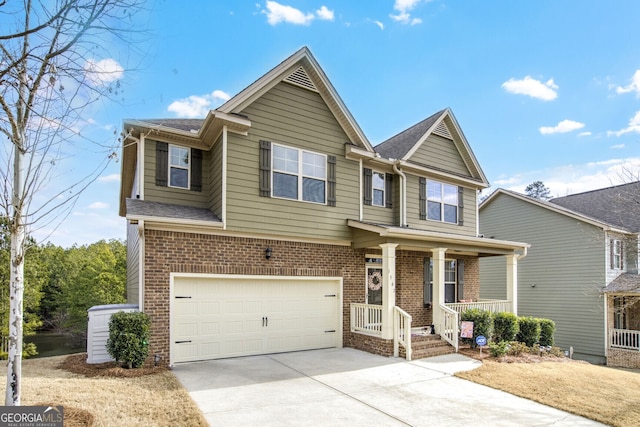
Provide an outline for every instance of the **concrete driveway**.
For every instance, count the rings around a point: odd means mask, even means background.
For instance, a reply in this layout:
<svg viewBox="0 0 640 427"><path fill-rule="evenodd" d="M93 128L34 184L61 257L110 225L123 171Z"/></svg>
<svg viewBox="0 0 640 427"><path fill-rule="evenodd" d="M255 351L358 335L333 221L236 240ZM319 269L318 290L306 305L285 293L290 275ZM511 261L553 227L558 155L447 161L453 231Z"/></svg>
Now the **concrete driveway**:
<svg viewBox="0 0 640 427"><path fill-rule="evenodd" d="M210 361L176 365L173 371L202 411L211 426L385 426L601 426L602 424L452 376L453 372L472 369L479 366L479 362L458 354L437 357L409 362L399 359L381 357L349 348L341 348L277 354Z"/></svg>

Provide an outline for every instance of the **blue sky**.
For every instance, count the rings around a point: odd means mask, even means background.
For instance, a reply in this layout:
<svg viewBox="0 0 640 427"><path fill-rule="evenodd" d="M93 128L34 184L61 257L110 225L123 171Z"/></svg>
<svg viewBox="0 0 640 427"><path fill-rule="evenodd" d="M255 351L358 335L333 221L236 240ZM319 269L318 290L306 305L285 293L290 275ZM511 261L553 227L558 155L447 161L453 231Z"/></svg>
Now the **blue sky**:
<svg viewBox="0 0 640 427"><path fill-rule="evenodd" d="M206 111L220 105L302 46L308 46L370 141L375 145L445 107L451 108L492 186L522 191L531 181L542 180L556 197L621 183L621 169L640 172L640 1L464 1L442 0L366 1L292 0L248 2L219 0L203 2L155 1L149 12L136 21L140 28L149 28L149 40L133 49L120 48L117 60L122 62L123 103L102 103L90 112L92 132L110 135L128 118L203 117ZM119 163L113 163L81 198L67 219L50 236L52 243L66 246L125 236L125 220L118 217ZM67 176L72 178L96 159L81 153ZM41 241L51 230L41 229L34 234Z"/></svg>

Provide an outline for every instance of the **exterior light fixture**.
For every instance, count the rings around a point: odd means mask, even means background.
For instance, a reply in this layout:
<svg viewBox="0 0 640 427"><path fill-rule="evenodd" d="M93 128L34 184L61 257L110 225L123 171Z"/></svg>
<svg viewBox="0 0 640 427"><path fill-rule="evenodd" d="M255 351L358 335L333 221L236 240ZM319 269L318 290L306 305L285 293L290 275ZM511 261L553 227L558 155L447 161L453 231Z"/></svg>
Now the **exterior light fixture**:
<svg viewBox="0 0 640 427"><path fill-rule="evenodd" d="M271 258L272 252L273 251L272 248L268 247L265 250L265 257L268 261Z"/></svg>

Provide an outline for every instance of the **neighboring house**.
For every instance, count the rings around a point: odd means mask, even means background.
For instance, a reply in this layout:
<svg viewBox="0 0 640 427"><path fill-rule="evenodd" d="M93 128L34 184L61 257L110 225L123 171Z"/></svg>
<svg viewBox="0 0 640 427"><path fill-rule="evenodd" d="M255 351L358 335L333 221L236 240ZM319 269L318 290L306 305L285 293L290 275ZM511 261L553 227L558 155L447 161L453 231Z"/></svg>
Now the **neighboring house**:
<svg viewBox="0 0 640 427"><path fill-rule="evenodd" d="M503 189L497 190L480 205L480 231L488 238L524 240L532 244L527 256L518 266L519 300L519 315L553 319L556 324L555 344L567 350L573 346L575 357L595 363L617 366L640 367L640 303L635 304L640 294L640 277L638 273L638 236L640 232L640 182L627 184L553 199L547 202ZM485 260L481 264L481 296L498 298L502 295L500 271L502 267L499 261Z"/></svg>
<svg viewBox="0 0 640 427"><path fill-rule="evenodd" d="M434 328L455 352L458 344L458 311L477 303L480 294L479 257L505 257L507 266L502 273L508 296L499 301L481 302L488 309L517 310L517 260L526 253L527 244L478 237L477 194L489 184L450 109L443 110L381 144L374 149L307 48L301 49L201 120L125 120L120 213L128 221L128 299L152 317L150 357L158 356L167 364L199 360L319 348L348 346L383 355L406 353L407 358L426 356L407 332Z"/></svg>

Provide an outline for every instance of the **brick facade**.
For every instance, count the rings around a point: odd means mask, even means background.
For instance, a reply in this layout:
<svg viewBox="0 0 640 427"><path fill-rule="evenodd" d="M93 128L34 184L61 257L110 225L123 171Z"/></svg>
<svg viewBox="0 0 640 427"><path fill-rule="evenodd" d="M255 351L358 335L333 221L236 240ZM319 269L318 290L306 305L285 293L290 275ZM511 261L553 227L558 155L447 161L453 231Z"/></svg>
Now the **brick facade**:
<svg viewBox="0 0 640 427"><path fill-rule="evenodd" d="M366 270L365 255L372 252L346 246L210 235L169 231L145 230L145 266L144 311L152 317L150 348L150 358L157 354L165 364L169 361L170 298L170 273L232 274L282 276L319 276L343 278L343 345L387 356L393 353L393 341L351 333L349 316L351 303L364 303ZM430 254L426 252L396 251L396 304L413 316L413 326L426 326L431 324L431 309L423 307L423 259ZM465 257L465 298L479 298L479 276L478 259ZM264 253L267 247L273 248L271 258L267 260Z"/></svg>
<svg viewBox="0 0 640 427"><path fill-rule="evenodd" d="M606 362L607 366L635 369L640 369L640 352L634 350L608 347L607 352L607 358ZM626 329L635 331L640 330L640 297L634 295L624 296L624 302L621 310L623 310L626 323ZM622 314L617 312L614 303L614 298L618 297L623 298L619 296L605 294L607 303L607 330L614 329L615 325L615 316Z"/></svg>

